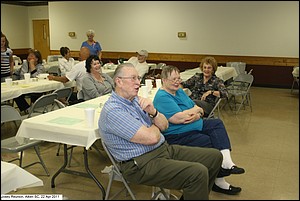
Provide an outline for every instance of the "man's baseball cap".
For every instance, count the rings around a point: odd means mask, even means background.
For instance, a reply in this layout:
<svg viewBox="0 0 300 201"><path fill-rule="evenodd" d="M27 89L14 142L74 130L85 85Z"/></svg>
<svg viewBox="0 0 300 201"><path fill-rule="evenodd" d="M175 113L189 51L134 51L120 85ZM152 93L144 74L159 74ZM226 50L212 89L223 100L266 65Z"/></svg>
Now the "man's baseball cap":
<svg viewBox="0 0 300 201"><path fill-rule="evenodd" d="M142 56L148 57L148 51L144 50L141 50L137 52L136 53Z"/></svg>

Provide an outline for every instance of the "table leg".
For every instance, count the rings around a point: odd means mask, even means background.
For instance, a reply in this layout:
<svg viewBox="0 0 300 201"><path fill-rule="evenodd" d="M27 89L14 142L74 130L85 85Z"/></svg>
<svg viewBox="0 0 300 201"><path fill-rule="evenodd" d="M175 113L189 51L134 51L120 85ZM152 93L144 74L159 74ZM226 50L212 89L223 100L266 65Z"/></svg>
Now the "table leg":
<svg viewBox="0 0 300 201"><path fill-rule="evenodd" d="M105 199L106 193L104 187L102 185L97 179L91 171L88 166L88 158L87 151L84 147L84 160L85 168L87 172L90 176L95 182L98 186L102 192L102 197L104 201Z"/></svg>
<svg viewBox="0 0 300 201"><path fill-rule="evenodd" d="M67 146L68 145L64 144L64 163L60 169L54 174L51 180L51 187L54 188L55 188L55 178L62 172L79 176L87 177L88 178L92 178L100 189L102 193L102 197L104 201L105 199L106 193L104 188L102 185L94 175L89 168L88 163L88 156L87 151L84 147L84 163L87 173L72 170L68 170L66 167L68 163L68 159Z"/></svg>

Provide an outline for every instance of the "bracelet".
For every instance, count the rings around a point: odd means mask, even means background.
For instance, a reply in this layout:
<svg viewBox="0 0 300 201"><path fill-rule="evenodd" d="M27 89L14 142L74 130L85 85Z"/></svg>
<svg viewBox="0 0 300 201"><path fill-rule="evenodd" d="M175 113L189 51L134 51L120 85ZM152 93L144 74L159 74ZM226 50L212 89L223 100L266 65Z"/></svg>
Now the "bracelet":
<svg viewBox="0 0 300 201"><path fill-rule="evenodd" d="M152 119L156 117L158 114L158 110L156 108L156 111L154 115L149 114L149 115Z"/></svg>

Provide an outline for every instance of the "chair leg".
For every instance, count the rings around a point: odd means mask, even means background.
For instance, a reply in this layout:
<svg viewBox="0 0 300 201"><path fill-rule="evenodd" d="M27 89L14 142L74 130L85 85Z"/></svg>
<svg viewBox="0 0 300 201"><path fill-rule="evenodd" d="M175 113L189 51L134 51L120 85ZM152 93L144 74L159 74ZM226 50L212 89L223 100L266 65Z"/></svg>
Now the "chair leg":
<svg viewBox="0 0 300 201"><path fill-rule="evenodd" d="M20 152L19 162L19 166L22 167L23 153L23 151Z"/></svg>
<svg viewBox="0 0 300 201"><path fill-rule="evenodd" d="M251 112L252 112L252 106L250 92L248 95L248 99Z"/></svg>
<svg viewBox="0 0 300 201"><path fill-rule="evenodd" d="M56 156L59 156L60 148L61 144L58 144L58 148L57 151Z"/></svg>
<svg viewBox="0 0 300 201"><path fill-rule="evenodd" d="M243 105L245 108L245 102L247 95L243 95L242 98L241 102L236 112L237 115L240 110Z"/></svg>
<svg viewBox="0 0 300 201"><path fill-rule="evenodd" d="M48 177L49 175L50 177L50 175L47 168L44 163L40 155L38 148L38 146L34 146L35 151L40 161L40 162L44 169Z"/></svg>
<svg viewBox="0 0 300 201"><path fill-rule="evenodd" d="M291 89L291 95L293 93L294 83L295 85L295 80L294 78Z"/></svg>
<svg viewBox="0 0 300 201"><path fill-rule="evenodd" d="M123 176L122 175L121 179L126 188L128 192L134 201L135 199L136 201L136 199L128 184L126 180L125 180Z"/></svg>
<svg viewBox="0 0 300 201"><path fill-rule="evenodd" d="M109 174L109 180L106 192L105 200L108 200L110 191L112 185L113 175L115 173L111 172L113 173Z"/></svg>
<svg viewBox="0 0 300 201"><path fill-rule="evenodd" d="M113 199L114 198L118 195L123 191L126 189L127 191L130 195L132 199L132 200L136 200L136 198L130 188L127 182L122 175L120 175L115 171L117 170L112 169L112 171L109 175L109 182L107 187L105 200ZM120 191L115 194L110 198L109 199L109 194L111 189L112 183L114 180L121 181L124 185L125 187ZM119 178L117 179L114 178Z"/></svg>
<svg viewBox="0 0 300 201"><path fill-rule="evenodd" d="M71 165L71 162L73 150L73 146L69 148L71 149L68 162L68 167L72 166Z"/></svg>

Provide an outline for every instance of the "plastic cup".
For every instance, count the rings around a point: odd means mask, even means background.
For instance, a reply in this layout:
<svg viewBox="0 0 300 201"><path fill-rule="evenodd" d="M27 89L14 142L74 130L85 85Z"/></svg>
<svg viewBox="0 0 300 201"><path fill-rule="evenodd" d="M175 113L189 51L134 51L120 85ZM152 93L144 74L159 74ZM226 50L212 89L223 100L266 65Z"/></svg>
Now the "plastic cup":
<svg viewBox="0 0 300 201"><path fill-rule="evenodd" d="M10 87L12 86L12 78L6 78L5 81L7 86Z"/></svg>
<svg viewBox="0 0 300 201"><path fill-rule="evenodd" d="M152 79L146 79L145 82L145 84L148 88L148 92L150 92L153 86L152 81Z"/></svg>
<svg viewBox="0 0 300 201"><path fill-rule="evenodd" d="M141 89L141 96L145 98L148 98L148 86L141 86L140 91Z"/></svg>
<svg viewBox="0 0 300 201"><path fill-rule="evenodd" d="M162 86L162 82L161 79L157 79L155 80L156 82L156 88L158 89Z"/></svg>
<svg viewBox="0 0 300 201"><path fill-rule="evenodd" d="M93 128L94 126L95 109L96 108L86 108L85 110L84 108L85 116L86 126L89 128Z"/></svg>
<svg viewBox="0 0 300 201"><path fill-rule="evenodd" d="M30 78L31 74L29 73L25 73L24 75L25 83L28 84L30 82Z"/></svg>
<svg viewBox="0 0 300 201"><path fill-rule="evenodd" d="M145 85L148 86L152 86L152 79L145 79Z"/></svg>

